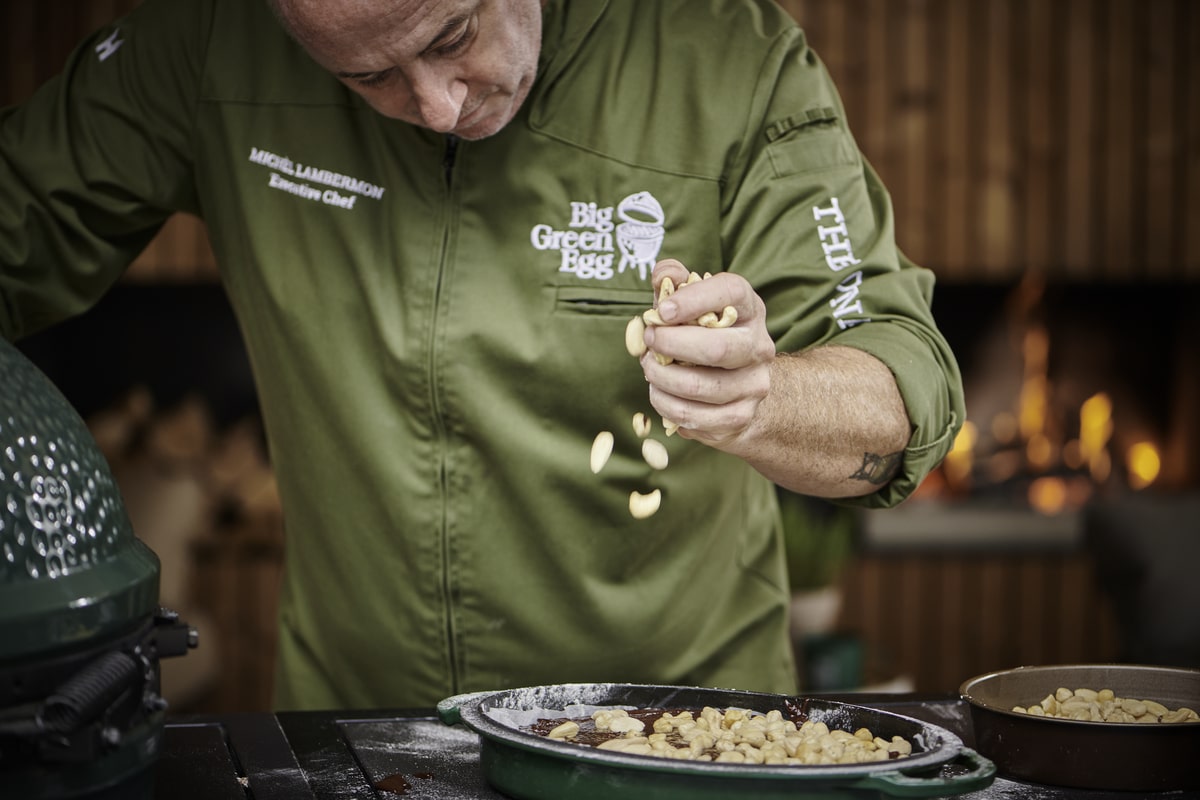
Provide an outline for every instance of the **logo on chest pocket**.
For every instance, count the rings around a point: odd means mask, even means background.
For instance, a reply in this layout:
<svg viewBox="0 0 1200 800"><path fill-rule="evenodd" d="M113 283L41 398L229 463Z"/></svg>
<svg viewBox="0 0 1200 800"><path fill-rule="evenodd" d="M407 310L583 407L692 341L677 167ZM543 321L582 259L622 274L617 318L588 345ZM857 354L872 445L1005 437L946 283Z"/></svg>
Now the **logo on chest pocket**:
<svg viewBox="0 0 1200 800"><path fill-rule="evenodd" d="M603 207L594 202L572 201L569 205L567 227L562 229L543 223L532 226L530 237L532 246L539 251L556 251L560 254L558 271L572 273L583 279L606 280L629 269L637 269L642 280L647 280L661 248L665 233L665 216L660 203L648 192L643 191L627 196L616 206ZM614 222L614 211L619 223Z"/></svg>

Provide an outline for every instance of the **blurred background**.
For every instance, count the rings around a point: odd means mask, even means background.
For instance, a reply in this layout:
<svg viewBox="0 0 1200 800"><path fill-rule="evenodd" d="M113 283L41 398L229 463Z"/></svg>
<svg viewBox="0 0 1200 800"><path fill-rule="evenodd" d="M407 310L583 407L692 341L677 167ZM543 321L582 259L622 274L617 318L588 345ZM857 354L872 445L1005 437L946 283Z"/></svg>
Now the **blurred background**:
<svg viewBox="0 0 1200 800"><path fill-rule="evenodd" d="M938 275L934 312L961 360L967 392L968 423L946 463L901 508L866 514L783 494L797 616L793 631L806 689L889 688L949 692L974 674L1026 664L1120 661L1200 667L1200 424L1200 54L1200 5L1191 0L783 0L835 77L858 142L893 194L900 247ZM259 426L253 381L201 221L182 215L173 218L110 294L89 313L18 344L79 409L112 464L137 533L163 560L163 601L200 629L202 645L187 658L163 662L165 692L175 712L253 711L269 708L279 570L284 541L278 498ZM0 106L19 102L59 71L79 40L138 4L136 0L0 0Z"/></svg>

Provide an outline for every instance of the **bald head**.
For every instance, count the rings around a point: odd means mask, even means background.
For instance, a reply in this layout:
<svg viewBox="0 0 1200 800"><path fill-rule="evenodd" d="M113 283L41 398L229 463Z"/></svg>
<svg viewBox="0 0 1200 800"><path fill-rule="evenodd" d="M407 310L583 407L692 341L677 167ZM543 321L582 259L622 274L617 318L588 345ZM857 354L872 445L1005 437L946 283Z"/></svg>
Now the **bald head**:
<svg viewBox="0 0 1200 800"><path fill-rule="evenodd" d="M384 115L468 139L484 138L501 130L517 114L534 81L541 42L541 0L268 0L284 28L315 60Z"/></svg>

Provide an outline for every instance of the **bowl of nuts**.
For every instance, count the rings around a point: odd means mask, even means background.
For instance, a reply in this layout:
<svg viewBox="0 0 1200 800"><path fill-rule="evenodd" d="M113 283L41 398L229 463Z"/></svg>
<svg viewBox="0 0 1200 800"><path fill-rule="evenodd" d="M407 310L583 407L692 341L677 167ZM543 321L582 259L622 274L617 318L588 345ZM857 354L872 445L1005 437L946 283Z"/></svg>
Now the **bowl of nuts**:
<svg viewBox="0 0 1200 800"><path fill-rule="evenodd" d="M1000 776L1036 783L1078 788L1129 791L1170 791L1200 788L1200 772L1193 763L1200 747L1200 669L1130 664L1084 664L1070 665L1025 666L977 676L962 683L959 694L969 704L975 746L980 753L994 762Z"/></svg>

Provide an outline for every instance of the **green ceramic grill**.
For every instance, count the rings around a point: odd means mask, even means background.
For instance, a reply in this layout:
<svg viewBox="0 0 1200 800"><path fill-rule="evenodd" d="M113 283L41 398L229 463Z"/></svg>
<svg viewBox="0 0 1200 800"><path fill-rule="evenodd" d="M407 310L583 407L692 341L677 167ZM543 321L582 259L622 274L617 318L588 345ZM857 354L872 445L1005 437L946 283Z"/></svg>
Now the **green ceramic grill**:
<svg viewBox="0 0 1200 800"><path fill-rule="evenodd" d="M160 694L159 658L182 654L196 644L196 632L158 604L160 564L155 554L135 537L111 470L81 417L47 377L15 347L0 338L0 782L6 796L26 798L135 798L152 796L152 765L160 749L166 704Z"/></svg>

